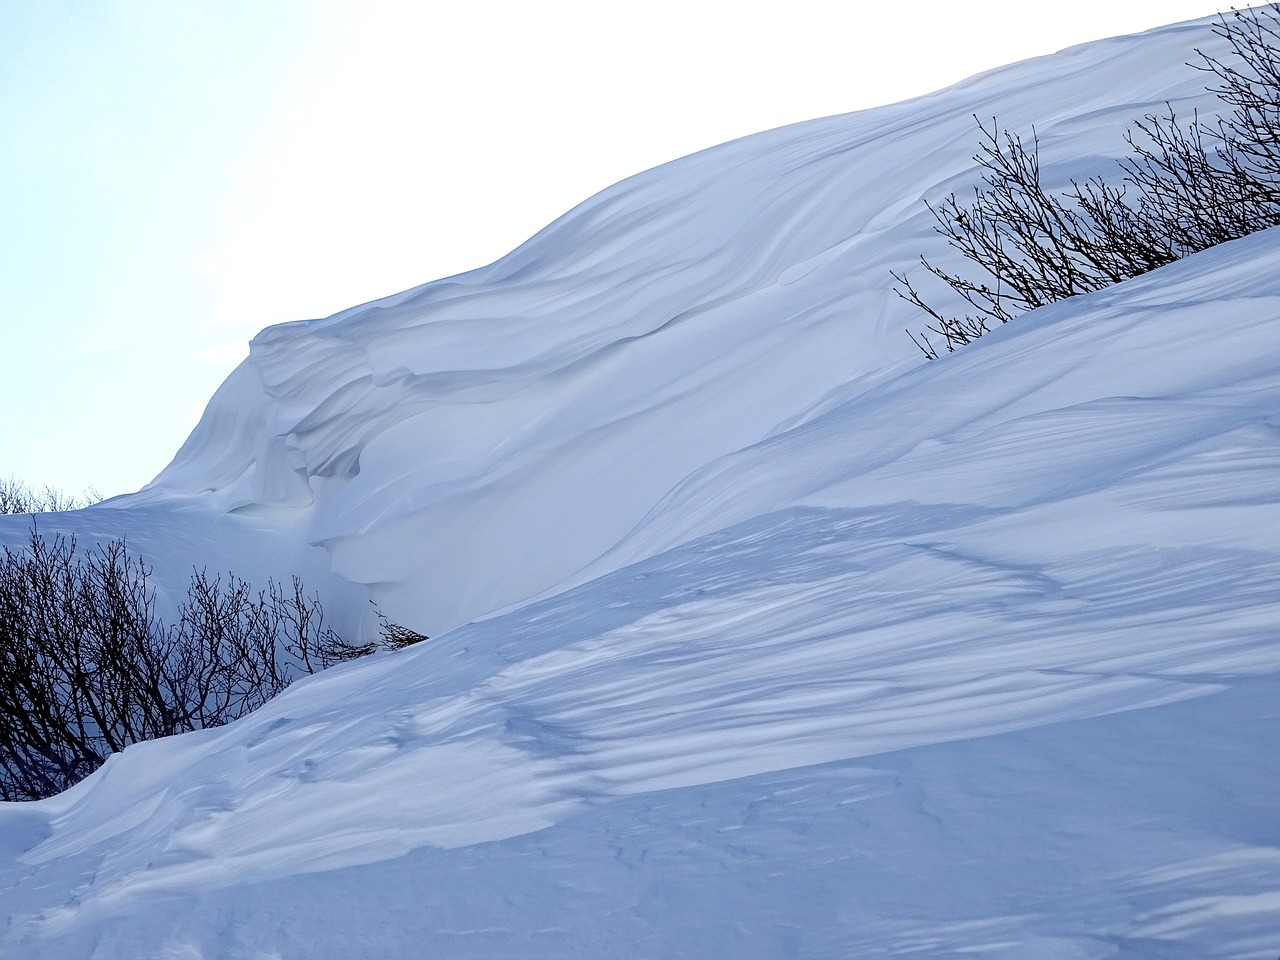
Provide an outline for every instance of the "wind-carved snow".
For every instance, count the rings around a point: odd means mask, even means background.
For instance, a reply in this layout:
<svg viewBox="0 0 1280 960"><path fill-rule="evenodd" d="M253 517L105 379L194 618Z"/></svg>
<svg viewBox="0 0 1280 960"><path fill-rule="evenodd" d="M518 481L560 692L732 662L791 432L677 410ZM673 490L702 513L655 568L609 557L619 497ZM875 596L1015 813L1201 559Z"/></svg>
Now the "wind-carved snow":
<svg viewBox="0 0 1280 960"><path fill-rule="evenodd" d="M995 72L914 102L767 132L644 173L583 204L497 264L323 319L261 333L172 465L139 495L44 523L91 539L127 530L169 584L180 584L197 553L261 576L298 568L353 629L368 597L433 640L306 679L251 717L217 730L131 747L62 797L0 808L5 954L17 957L655 956L1274 957L1280 920L1276 632L1280 617L1280 418L1280 237L1273 231L1219 247L1106 291L1050 306L937 363L922 364L901 328L920 321L891 293L888 273L923 253L946 263L920 201L973 183L974 112L1038 134L1051 177L1080 176L1122 150L1125 122L1164 103L1209 105L1185 59L1212 40L1204 23L1095 44Z"/></svg>

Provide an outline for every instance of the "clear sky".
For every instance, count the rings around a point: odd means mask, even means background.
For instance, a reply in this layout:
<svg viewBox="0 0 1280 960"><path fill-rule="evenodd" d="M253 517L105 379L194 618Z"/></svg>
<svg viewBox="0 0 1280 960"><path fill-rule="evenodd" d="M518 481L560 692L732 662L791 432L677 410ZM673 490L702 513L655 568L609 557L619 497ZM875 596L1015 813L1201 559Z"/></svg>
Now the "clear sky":
<svg viewBox="0 0 1280 960"><path fill-rule="evenodd" d="M759 130L916 96L992 67L1089 40L1215 13L1220 4L1203 0L1090 0L1042 6L1011 0L892 3L654 0L642 5L565 0L471 3L304 0L0 0L0 474L76 492L91 484L106 495L137 489L164 467L195 423L214 388L247 353L248 339L269 323L319 316L495 260L579 201L626 176L705 147Z"/></svg>

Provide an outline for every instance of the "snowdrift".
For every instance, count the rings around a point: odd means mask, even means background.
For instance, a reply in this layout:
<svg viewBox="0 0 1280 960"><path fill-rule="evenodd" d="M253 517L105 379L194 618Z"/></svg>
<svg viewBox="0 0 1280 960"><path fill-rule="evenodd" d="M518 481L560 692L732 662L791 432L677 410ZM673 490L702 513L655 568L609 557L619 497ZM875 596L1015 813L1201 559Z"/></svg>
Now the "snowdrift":
<svg viewBox="0 0 1280 960"><path fill-rule="evenodd" d="M919 319L892 293L888 270L948 255L921 201L973 184L974 114L1038 133L1050 180L1109 171L1128 121L1169 101L1181 112L1213 106L1186 60L1213 37L1201 22L1093 44L989 73L920 100L750 136L639 175L582 204L498 263L332 316L264 330L169 467L139 494L41 523L88 539L122 534L177 588L193 562L255 578L298 571L348 630L368 629L366 599L434 640L304 680L258 713L222 729L133 746L68 793L36 804L0 805L1 952L12 957L954 956L971 951L998 958L1274 957L1280 920L1280 820L1276 819L1280 530L1280 237L1273 231L1221 246L1109 290L1050 306L937 363L925 364L902 330ZM19 542L27 526L11 520L0 536Z"/></svg>

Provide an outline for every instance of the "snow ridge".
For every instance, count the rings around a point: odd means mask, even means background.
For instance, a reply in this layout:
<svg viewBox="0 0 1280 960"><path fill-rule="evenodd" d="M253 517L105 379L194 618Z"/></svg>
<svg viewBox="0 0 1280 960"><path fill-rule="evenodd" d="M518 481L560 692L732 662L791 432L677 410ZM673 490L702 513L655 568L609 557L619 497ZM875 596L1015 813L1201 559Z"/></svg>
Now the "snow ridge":
<svg viewBox="0 0 1280 960"><path fill-rule="evenodd" d="M37 804L0 805L1 945L11 957L534 956L952 957L969 951L999 958L1273 957L1280 909L1280 835L1269 807L1280 769L1276 740L1280 428L1280 234L1273 230L1207 251L1106 291L1052 305L933 365L919 362L887 273L922 254L947 263L920 201L972 183L973 113L1038 132L1049 175L1063 182L1122 152L1125 122L1170 100L1179 111L1211 102L1183 61L1212 38L1202 22L1093 44L993 72L917 101L767 132L641 174L584 203L497 263L335 315L264 330L168 469L142 492L55 521L87 538L126 530L163 577L179 578L201 551L247 576L297 569L356 630L368 598L433 641L305 679L255 715L222 729L131 747L70 792Z"/></svg>

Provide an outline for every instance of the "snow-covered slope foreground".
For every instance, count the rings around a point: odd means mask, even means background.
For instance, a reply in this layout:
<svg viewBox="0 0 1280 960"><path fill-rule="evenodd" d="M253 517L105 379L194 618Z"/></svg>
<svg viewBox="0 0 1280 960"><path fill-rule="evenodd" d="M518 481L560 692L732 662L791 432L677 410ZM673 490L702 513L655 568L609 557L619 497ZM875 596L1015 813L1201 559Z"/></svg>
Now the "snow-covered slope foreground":
<svg viewBox="0 0 1280 960"><path fill-rule="evenodd" d="M1102 293L1054 305L934 364L923 363L901 329L919 320L891 293L888 272L924 253L946 262L921 201L973 183L974 113L1037 132L1052 178L1088 175L1122 149L1125 122L1163 103L1210 105L1186 59L1212 39L1202 23L1092 45L989 74L919 101L761 134L640 175L586 203L495 265L331 317L264 331L169 469L141 494L43 523L88 538L124 533L175 587L194 561L254 578L297 569L353 630L369 598L434 640L307 679L246 720L218 730L130 747L87 781L48 802L0 806L0 953L7 957L709 957L1274 958L1280 951L1280 647L1280 236L1273 231L1217 248Z"/></svg>

